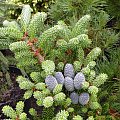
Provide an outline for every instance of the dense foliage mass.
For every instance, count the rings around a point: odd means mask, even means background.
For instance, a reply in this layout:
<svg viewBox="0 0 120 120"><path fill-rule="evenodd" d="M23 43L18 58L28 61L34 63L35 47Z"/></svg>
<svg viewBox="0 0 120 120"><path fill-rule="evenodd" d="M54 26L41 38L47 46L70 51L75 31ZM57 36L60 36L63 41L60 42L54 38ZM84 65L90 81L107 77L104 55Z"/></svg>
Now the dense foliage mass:
<svg viewBox="0 0 120 120"><path fill-rule="evenodd" d="M119 84L119 70L120 52L118 40L119 38L119 34L116 29L111 28L107 25L111 18L111 16L105 11L106 5L111 3L104 0L92 0L87 2L76 0L77 1L67 0L64 1L60 0L56 0L54 5L52 5L48 12L50 19L52 18L55 25L51 26L51 25L46 24L46 20L48 20L47 13L43 12L37 12L38 11L35 6L42 1L32 2L32 8L28 5L24 5L18 20L5 20L3 23L3 27L0 28L0 50L10 49L14 54L10 60L4 56L2 52L0 52L1 71L6 72L10 64L15 65L22 71L22 75L17 77L16 81L21 89L24 93L20 100L16 104L16 108L8 105L2 107L2 111L5 116L13 120L78 120L82 120L119 119L119 114L115 115L118 110L118 113L120 109L119 100ZM29 107L26 106L26 101L30 101ZM34 102L35 105L30 104ZM35 14L32 12L36 12ZM4 70L4 66L6 67Z"/></svg>

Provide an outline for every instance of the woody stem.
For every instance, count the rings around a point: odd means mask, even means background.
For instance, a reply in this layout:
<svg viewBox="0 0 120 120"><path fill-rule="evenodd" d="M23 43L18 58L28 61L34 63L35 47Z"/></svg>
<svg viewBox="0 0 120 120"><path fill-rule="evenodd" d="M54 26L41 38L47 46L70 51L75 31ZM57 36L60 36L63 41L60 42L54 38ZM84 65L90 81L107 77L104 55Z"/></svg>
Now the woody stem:
<svg viewBox="0 0 120 120"><path fill-rule="evenodd" d="M37 56L39 63L42 63L44 60L44 58L39 52ZM32 45L31 48L33 51L34 53L36 50L36 49L34 45Z"/></svg>

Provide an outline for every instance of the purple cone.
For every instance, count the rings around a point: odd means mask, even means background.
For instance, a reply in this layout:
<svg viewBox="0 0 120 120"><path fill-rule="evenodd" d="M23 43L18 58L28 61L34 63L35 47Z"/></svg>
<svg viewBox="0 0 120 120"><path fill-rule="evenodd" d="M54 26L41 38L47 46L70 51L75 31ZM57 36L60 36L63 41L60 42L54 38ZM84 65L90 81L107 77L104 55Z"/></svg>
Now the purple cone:
<svg viewBox="0 0 120 120"><path fill-rule="evenodd" d="M82 87L82 83L86 82L85 81L85 77L83 73L79 72L79 74L78 72L74 78L74 86L76 89L80 89Z"/></svg>
<svg viewBox="0 0 120 120"><path fill-rule="evenodd" d="M48 89L52 91L58 83L57 82L56 78L51 75L49 75L45 78L45 82L46 84Z"/></svg>
<svg viewBox="0 0 120 120"><path fill-rule="evenodd" d="M89 94L84 92L85 93L81 93L79 97L79 103L82 105L86 105L89 101L89 96L90 98Z"/></svg>
<svg viewBox="0 0 120 120"><path fill-rule="evenodd" d="M65 77L69 77L74 78L74 73L75 75L74 69L72 64L68 64L68 62L65 66L64 71L64 75Z"/></svg>
<svg viewBox="0 0 120 120"><path fill-rule="evenodd" d="M69 91L73 91L74 89L73 79L69 77L65 77L65 81L64 85L65 83L65 88Z"/></svg>
<svg viewBox="0 0 120 120"><path fill-rule="evenodd" d="M79 97L77 93L73 92L70 94L70 99L71 99L73 104L78 104L78 101Z"/></svg>
<svg viewBox="0 0 120 120"><path fill-rule="evenodd" d="M58 84L64 84L64 77L62 73L63 72L56 72L55 75L56 81L57 79Z"/></svg>

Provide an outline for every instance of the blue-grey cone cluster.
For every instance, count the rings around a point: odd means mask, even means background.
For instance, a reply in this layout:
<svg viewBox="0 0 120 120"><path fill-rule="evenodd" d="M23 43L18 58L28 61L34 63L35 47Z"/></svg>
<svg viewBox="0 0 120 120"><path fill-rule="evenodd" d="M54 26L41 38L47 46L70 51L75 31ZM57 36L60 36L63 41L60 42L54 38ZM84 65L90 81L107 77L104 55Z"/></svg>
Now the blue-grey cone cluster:
<svg viewBox="0 0 120 120"><path fill-rule="evenodd" d="M45 78L45 82L49 90L53 91L53 90L57 84L61 84L65 86L66 90L72 92L70 95L70 97L72 101L73 104L78 104L78 102L82 105L84 105L88 103L89 99L89 94L87 93L83 93L79 95L76 93L71 91L74 91L76 89L78 90L82 88L82 86L85 81L85 77L83 73L82 72L78 72L75 76L75 72L72 64L69 64L67 63L64 68L64 74L61 72L56 72L54 76L50 75L49 75Z"/></svg>
<svg viewBox="0 0 120 120"><path fill-rule="evenodd" d="M65 82L64 81L65 88L69 91L74 91L76 89L81 89L82 88L82 84L85 82L85 78L84 74L80 72L75 75L75 72L72 64L68 64L68 62L65 66L64 70Z"/></svg>

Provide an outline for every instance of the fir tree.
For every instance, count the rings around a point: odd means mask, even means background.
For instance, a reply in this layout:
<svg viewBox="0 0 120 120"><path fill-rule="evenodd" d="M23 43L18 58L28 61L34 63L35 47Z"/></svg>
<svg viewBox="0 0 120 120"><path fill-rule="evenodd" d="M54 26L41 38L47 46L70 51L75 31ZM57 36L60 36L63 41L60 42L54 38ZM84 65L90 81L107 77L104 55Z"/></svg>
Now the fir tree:
<svg viewBox="0 0 120 120"><path fill-rule="evenodd" d="M37 106L42 106L46 109L49 109L50 107L61 106L61 111L57 113L56 117L52 119L59 120L64 120L68 118L69 114L73 115L75 108L71 106L75 103L77 107L78 106L85 107L94 111L101 109L101 107L97 98L98 89L107 79L107 75L103 73L97 75L94 70L96 63L95 61L100 54L102 50L98 47L93 48L88 54L84 54L84 50L90 46L91 42L87 34L88 30L87 29L89 25L90 15L85 15L77 22L73 28L69 28L63 21L59 21L58 24L44 31L44 22L46 18L46 13L40 12L42 13L36 13L31 19L31 9L29 5L25 5L22 10L21 18L18 24L13 24L10 22L0 29L1 30L0 37L3 38L7 37L11 39L15 40L15 42L11 43L9 47L15 53L15 57L18 62L17 66L22 69L26 71L31 77L27 78L20 76L16 79L21 89L25 90L24 99L29 99L32 95L36 100ZM9 113L3 112L8 116L14 118L16 117L16 112L9 107L5 109L10 109L14 112L13 116L10 116ZM94 119L91 117L87 119ZM85 116L83 113L83 119ZM73 94L74 90L76 92ZM60 69L60 71L57 70ZM18 111L21 112L21 110ZM78 111L75 112L78 113Z"/></svg>

